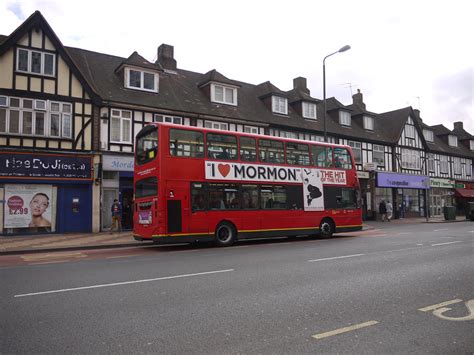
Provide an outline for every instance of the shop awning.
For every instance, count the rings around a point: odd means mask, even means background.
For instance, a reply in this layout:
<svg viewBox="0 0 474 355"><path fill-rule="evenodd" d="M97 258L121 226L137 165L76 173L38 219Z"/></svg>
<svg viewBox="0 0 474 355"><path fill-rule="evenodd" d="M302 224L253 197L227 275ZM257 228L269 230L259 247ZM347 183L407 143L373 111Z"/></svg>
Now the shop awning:
<svg viewBox="0 0 474 355"><path fill-rule="evenodd" d="M458 196L466 198L474 198L474 189L455 189L455 195Z"/></svg>

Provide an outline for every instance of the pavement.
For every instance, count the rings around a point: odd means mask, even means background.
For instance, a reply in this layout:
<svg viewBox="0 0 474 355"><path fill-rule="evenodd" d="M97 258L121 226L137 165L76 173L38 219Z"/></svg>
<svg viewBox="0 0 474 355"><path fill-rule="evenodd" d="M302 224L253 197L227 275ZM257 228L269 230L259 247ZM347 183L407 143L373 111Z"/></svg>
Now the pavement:
<svg viewBox="0 0 474 355"><path fill-rule="evenodd" d="M0 255L6 255L41 252L49 252L69 250L79 250L132 247L152 245L152 242L140 242L134 240L132 231L114 232L116 233L104 232L92 233L56 234L17 236L0 236ZM468 221L463 217L457 216L455 220L447 221L442 217L438 217L430 218L427 222L426 218L409 218L393 220L389 222L373 221L364 221L363 230L379 229L400 224L433 223L447 223L464 222Z"/></svg>

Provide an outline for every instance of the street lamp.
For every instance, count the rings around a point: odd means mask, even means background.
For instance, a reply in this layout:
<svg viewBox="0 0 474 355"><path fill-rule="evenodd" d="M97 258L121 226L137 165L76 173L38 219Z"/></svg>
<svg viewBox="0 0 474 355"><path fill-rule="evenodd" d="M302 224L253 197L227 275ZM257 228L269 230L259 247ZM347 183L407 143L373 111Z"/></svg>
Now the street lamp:
<svg viewBox="0 0 474 355"><path fill-rule="evenodd" d="M323 60L323 105L324 125L324 142L327 142L327 130L326 99L326 90L325 69L325 60L329 57L335 54L349 50L351 48L349 45L345 45L345 46L341 48L337 51L326 56Z"/></svg>

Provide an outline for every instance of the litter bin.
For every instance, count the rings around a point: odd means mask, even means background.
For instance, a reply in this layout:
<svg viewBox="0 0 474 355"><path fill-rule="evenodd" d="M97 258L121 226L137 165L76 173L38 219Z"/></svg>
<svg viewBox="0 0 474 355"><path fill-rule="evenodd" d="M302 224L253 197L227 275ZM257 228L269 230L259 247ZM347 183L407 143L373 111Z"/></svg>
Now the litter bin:
<svg viewBox="0 0 474 355"><path fill-rule="evenodd" d="M474 202L469 202L467 203L466 212L466 219L471 219L469 220L474 221Z"/></svg>
<svg viewBox="0 0 474 355"><path fill-rule="evenodd" d="M444 216L445 220L455 220L456 218L456 207L452 206L445 206L443 209Z"/></svg>

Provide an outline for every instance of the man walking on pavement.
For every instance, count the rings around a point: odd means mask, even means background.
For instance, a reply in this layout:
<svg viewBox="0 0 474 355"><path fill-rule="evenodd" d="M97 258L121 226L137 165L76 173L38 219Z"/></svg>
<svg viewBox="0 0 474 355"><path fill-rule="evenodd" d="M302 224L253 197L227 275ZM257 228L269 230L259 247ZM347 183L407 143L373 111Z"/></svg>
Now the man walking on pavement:
<svg viewBox="0 0 474 355"><path fill-rule="evenodd" d="M111 227L110 232L113 233L114 229L120 232L122 227L121 223L122 211L122 207L117 199L115 199L111 207L112 219L112 223Z"/></svg>
<svg viewBox="0 0 474 355"><path fill-rule="evenodd" d="M379 213L381 216L382 223L383 221L384 223L386 216L387 213L386 204L384 200L382 200L379 205Z"/></svg>

